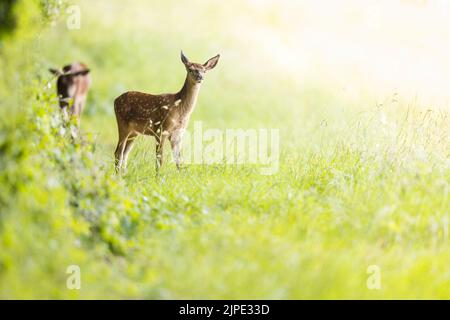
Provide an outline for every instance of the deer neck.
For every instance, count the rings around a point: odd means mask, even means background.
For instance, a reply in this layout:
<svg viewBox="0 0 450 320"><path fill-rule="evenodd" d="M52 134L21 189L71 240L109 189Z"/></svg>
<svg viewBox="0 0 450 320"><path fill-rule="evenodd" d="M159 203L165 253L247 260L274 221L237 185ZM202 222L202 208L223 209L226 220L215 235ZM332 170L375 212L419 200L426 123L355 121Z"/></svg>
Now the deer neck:
<svg viewBox="0 0 450 320"><path fill-rule="evenodd" d="M182 88L178 94L178 96L181 101L180 105L179 106L183 113L190 113L194 108L196 104L201 85L201 83L196 83L198 82L193 81L187 76L183 86Z"/></svg>

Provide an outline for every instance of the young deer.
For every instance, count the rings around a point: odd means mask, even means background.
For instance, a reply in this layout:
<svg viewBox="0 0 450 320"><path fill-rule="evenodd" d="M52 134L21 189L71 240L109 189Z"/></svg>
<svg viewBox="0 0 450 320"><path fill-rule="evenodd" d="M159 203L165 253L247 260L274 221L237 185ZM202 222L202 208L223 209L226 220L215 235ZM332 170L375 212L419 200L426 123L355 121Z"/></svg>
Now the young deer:
<svg viewBox="0 0 450 320"><path fill-rule="evenodd" d="M158 173L163 161L163 146L166 139L169 139L173 151L173 155L177 168L180 168L181 139L189 121L190 116L195 106L201 85L206 72L216 66L220 56L220 54L210 59L206 63L202 64L190 62L186 56L181 51L181 60L185 66L187 74L184 84L179 92L172 94L167 94L155 95L133 91L127 92L115 99L114 106L118 128L118 133L119 137L117 147L115 151L115 163L116 171L120 172L121 168L126 169L127 159L133 145L135 138L140 134L154 136L156 140L156 170Z"/></svg>
<svg viewBox="0 0 450 320"><path fill-rule="evenodd" d="M91 84L91 80L89 74L90 71L85 64L79 63L74 63L69 65L64 66L62 70L56 69L49 69L49 71L57 77L57 91L60 107L66 117L68 113L67 108L72 100L72 105L70 109L70 115L78 118L84 108L89 88Z"/></svg>

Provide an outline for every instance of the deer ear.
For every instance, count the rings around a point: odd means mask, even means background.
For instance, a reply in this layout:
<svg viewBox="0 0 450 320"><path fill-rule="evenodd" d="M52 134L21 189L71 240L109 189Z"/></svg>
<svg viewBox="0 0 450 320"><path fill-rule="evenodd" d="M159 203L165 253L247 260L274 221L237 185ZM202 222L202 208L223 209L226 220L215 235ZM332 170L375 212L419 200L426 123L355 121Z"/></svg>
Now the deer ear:
<svg viewBox="0 0 450 320"><path fill-rule="evenodd" d="M189 60L188 59L184 54L182 50L181 51L181 61L184 62L182 63L186 65L189 64Z"/></svg>
<svg viewBox="0 0 450 320"><path fill-rule="evenodd" d="M73 73L69 73L66 75L77 76L83 75L81 76L87 75L90 71L90 69L85 69L87 70L78 71Z"/></svg>
<svg viewBox="0 0 450 320"><path fill-rule="evenodd" d="M213 69L217 64L220 57L220 55L216 55L216 56L208 60L203 66L208 70Z"/></svg>
<svg viewBox="0 0 450 320"><path fill-rule="evenodd" d="M60 70L52 68L49 68L49 72L56 76L61 76L62 74L62 72Z"/></svg>

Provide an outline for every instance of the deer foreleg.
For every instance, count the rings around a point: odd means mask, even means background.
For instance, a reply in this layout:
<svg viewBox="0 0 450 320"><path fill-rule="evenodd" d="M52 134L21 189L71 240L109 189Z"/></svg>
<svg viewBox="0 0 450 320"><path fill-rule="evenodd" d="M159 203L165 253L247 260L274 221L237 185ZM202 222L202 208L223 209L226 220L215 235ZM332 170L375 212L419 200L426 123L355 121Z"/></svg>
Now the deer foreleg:
<svg viewBox="0 0 450 320"><path fill-rule="evenodd" d="M177 168L179 170L181 167L181 136L177 135L172 135L170 138L171 145L173 153L173 157Z"/></svg>

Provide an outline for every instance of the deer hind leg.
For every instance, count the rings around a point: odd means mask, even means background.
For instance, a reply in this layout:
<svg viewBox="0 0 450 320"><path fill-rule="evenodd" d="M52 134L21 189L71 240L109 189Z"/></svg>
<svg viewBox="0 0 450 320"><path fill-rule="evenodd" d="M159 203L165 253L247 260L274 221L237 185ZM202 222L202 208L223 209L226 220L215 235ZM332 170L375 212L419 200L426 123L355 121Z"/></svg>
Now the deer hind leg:
<svg viewBox="0 0 450 320"><path fill-rule="evenodd" d="M163 163L163 147L165 140L166 137L163 135L159 137L157 135L156 140L156 172L159 173L159 171Z"/></svg>
<svg viewBox="0 0 450 320"><path fill-rule="evenodd" d="M84 108L86 97L76 97L72 106L71 111L72 116L75 120L77 125L80 126L81 114Z"/></svg>
<svg viewBox="0 0 450 320"><path fill-rule="evenodd" d="M81 102L79 97L75 96L74 95L70 109L70 115L73 117L78 117L80 113L80 102Z"/></svg>
<svg viewBox="0 0 450 320"><path fill-rule="evenodd" d="M123 162L123 158L124 152L129 134L129 132L126 132L119 124L119 137L117 146L115 152L115 168L116 172L120 172Z"/></svg>
<svg viewBox="0 0 450 320"><path fill-rule="evenodd" d="M122 162L122 166L126 171L127 166L127 162L129 154L132 149L134 143L137 136L137 134L133 132L129 134L126 140L126 145L123 152Z"/></svg>

